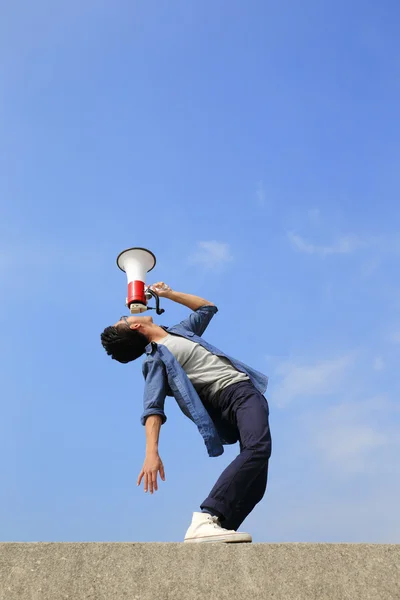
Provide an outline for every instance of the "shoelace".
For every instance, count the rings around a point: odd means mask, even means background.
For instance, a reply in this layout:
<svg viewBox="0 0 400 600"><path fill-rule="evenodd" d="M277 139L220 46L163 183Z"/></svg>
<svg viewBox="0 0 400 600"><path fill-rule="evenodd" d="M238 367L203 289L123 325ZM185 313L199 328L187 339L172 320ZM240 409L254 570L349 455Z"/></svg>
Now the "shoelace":
<svg viewBox="0 0 400 600"><path fill-rule="evenodd" d="M222 528L220 523L219 522L218 517L207 514L207 519L211 525L215 528L220 530Z"/></svg>

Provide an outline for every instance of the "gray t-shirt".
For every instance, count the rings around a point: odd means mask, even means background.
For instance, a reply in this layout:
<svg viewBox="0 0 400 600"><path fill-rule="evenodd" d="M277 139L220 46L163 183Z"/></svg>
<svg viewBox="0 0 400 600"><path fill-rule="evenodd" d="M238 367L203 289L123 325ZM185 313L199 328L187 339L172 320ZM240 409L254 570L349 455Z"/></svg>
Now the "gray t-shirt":
<svg viewBox="0 0 400 600"><path fill-rule="evenodd" d="M166 346L183 368L198 394L202 399L212 402L216 400L219 394L223 389L232 384L243 381L250 381L249 377L235 368L228 359L214 355L197 343L180 336L171 334L167 334L165 338L157 342Z"/></svg>

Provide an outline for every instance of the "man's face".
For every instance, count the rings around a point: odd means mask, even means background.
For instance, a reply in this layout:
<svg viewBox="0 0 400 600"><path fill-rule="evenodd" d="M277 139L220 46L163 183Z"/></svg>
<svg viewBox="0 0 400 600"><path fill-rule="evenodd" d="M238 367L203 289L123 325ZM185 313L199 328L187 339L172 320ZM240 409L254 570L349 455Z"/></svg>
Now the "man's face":
<svg viewBox="0 0 400 600"><path fill-rule="evenodd" d="M117 326L128 326L149 325L153 323L153 321L152 317L146 316L129 316L122 318L114 325Z"/></svg>

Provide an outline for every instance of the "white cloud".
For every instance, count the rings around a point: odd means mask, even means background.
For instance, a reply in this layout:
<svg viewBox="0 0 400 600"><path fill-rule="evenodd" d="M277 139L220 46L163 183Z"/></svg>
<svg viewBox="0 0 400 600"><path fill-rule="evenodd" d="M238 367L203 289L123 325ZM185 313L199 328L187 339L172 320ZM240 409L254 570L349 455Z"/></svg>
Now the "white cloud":
<svg viewBox="0 0 400 600"><path fill-rule="evenodd" d="M398 543L400 539L400 520L397 507L400 491L400 439L398 435L400 412L397 401L397 385L395 376L389 387L393 392L393 400L380 392L371 396L370 357L365 356L365 362L355 361L335 383L334 394L310 403L300 402L287 406L281 411L273 410L274 417L275 443L281 467L275 475L274 486L270 487L268 507L257 509L265 512L255 521L268 524L259 531L260 539L297 541L366 542ZM302 389L312 391L317 388L308 384L308 377ZM275 517L270 522L271 500ZM328 362L340 365L340 359ZM322 371L335 372L335 367ZM296 488L295 496L290 492ZM342 361L343 368L347 361Z"/></svg>
<svg viewBox="0 0 400 600"><path fill-rule="evenodd" d="M229 244L216 241L203 241L198 243L198 251L189 258L190 263L201 265L207 269L211 270L215 270L220 268L233 260L230 249Z"/></svg>
<svg viewBox="0 0 400 600"><path fill-rule="evenodd" d="M382 358L380 357L376 357L373 363L373 369L376 371L381 371L385 368L385 364Z"/></svg>
<svg viewBox="0 0 400 600"><path fill-rule="evenodd" d="M266 201L266 195L263 181L259 181L257 185L256 191L256 195L258 203L260 206L264 206Z"/></svg>
<svg viewBox="0 0 400 600"><path fill-rule="evenodd" d="M312 254L315 252L316 247L312 244L301 237L297 235L292 232L287 232L287 236L289 240L295 248L301 252Z"/></svg>
<svg viewBox="0 0 400 600"><path fill-rule="evenodd" d="M278 496L270 487L268 503L263 514L257 514L257 508L248 519L249 524L254 525L254 530L258 532L259 541L319 542L350 543L400 543L400 515L398 508L400 487L395 479L381 479L378 474L364 474L352 484L349 477L346 483L328 468L319 475L317 481L313 480L308 481L307 492L302 489L298 489L294 500L290 480Z"/></svg>
<svg viewBox="0 0 400 600"><path fill-rule="evenodd" d="M393 331L393 332L389 334L389 340L394 343L400 343L400 330L396 330L398 331Z"/></svg>
<svg viewBox="0 0 400 600"><path fill-rule="evenodd" d="M360 249L368 249L374 253L369 255L369 260L364 267L364 275L367 277L377 270L381 263L382 259L385 255L398 255L400 252L400 234L385 234L360 236L352 234L339 237L330 244L316 243L297 234L290 230L286 234L287 239L297 251L324 257L331 255L344 254L348 255ZM315 209L308 212L309 220L318 219L319 212Z"/></svg>
<svg viewBox="0 0 400 600"><path fill-rule="evenodd" d="M381 265L381 258L380 258L375 257L365 262L361 269L361 274L362 278L367 279L368 279L375 275Z"/></svg>
<svg viewBox="0 0 400 600"><path fill-rule="evenodd" d="M390 472L399 470L395 462L390 458L391 454L396 455L395 448L399 446L398 437L391 423L391 414L395 412L393 407L384 397L374 397L366 400L356 401L347 399L338 404L328 406L323 410L308 416L309 442L317 451L320 461L338 469L342 475L357 473ZM341 397L345 395L344 391Z"/></svg>
<svg viewBox="0 0 400 600"><path fill-rule="evenodd" d="M315 244L292 232L288 232L287 237L296 250L305 253L326 256L336 254L349 254L366 244L356 236L345 236L338 239L334 244L328 245L321 245Z"/></svg>
<svg viewBox="0 0 400 600"><path fill-rule="evenodd" d="M301 397L324 396L334 393L339 386L343 384L343 380L354 360L354 356L350 354L329 360L320 361L310 365L299 365L289 362L280 364L276 369L276 375L281 379L274 391L273 395L275 402L282 406Z"/></svg>
<svg viewBox="0 0 400 600"><path fill-rule="evenodd" d="M360 416L356 411L356 404L342 404L337 406L329 407L319 420L317 428L313 423L314 441L319 449L329 461L334 462L345 463L350 460L356 460L365 455L368 451L386 443L386 437L381 433L375 430L372 424L366 421L365 417ZM357 410L362 413L362 409L358 405Z"/></svg>
<svg viewBox="0 0 400 600"><path fill-rule="evenodd" d="M338 358L317 362L307 365L292 363L281 363L274 371L274 379L279 379L271 393L271 400L290 415L296 411L296 421L300 436L304 441L303 449L307 454L315 457L315 462L324 468L336 468L338 475L345 476L358 473L399 472L396 456L400 450L400 442L397 434L398 406L382 395L371 397L369 373L371 364L370 359L362 365L356 360L356 353L349 353ZM380 370L386 367L380 356L375 358L374 369ZM295 400L299 401L294 405L289 403Z"/></svg>

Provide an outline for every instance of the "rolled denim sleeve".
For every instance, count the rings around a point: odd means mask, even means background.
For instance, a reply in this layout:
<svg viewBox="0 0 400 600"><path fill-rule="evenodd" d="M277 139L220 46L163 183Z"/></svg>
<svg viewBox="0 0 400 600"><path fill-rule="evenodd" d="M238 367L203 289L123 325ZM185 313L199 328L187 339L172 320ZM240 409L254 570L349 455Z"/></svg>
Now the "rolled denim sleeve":
<svg viewBox="0 0 400 600"><path fill-rule="evenodd" d="M190 314L189 317L180 323L181 326L190 331L196 335L201 337L204 332L209 324L213 316L218 312L218 308L214 305L206 305L199 308L195 311Z"/></svg>
<svg viewBox="0 0 400 600"><path fill-rule="evenodd" d="M143 374L145 379L144 400L144 411L141 417L141 421L142 425L145 425L147 417L154 415L159 415L162 419L162 425L166 422L167 418L164 411L164 407L167 390L167 377L164 365L162 361L152 360L143 364Z"/></svg>

